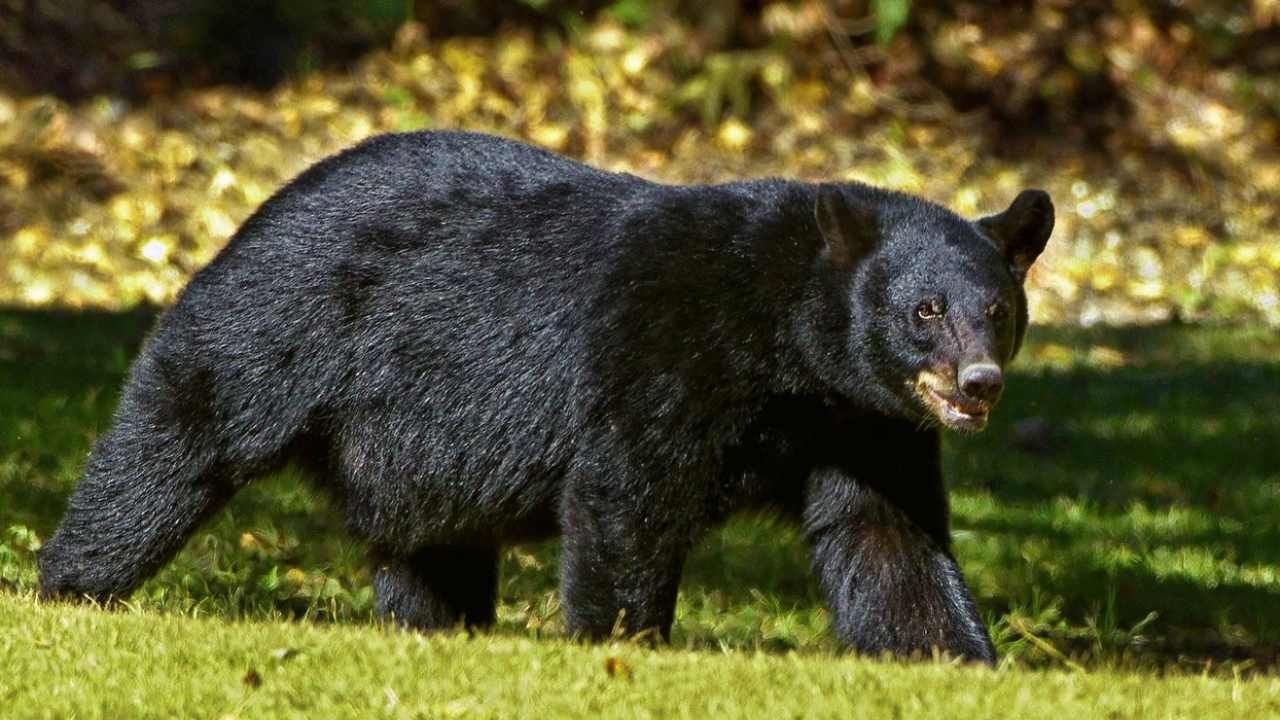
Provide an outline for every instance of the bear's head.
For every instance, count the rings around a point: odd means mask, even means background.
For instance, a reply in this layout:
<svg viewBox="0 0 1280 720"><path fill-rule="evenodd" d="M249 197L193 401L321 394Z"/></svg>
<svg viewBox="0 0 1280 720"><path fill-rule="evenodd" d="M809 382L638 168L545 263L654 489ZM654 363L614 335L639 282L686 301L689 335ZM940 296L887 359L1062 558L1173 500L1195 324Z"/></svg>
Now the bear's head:
<svg viewBox="0 0 1280 720"><path fill-rule="evenodd" d="M1028 322L1023 283L1029 269L1046 245L1054 225L1054 208L1047 193L1037 190L1022 191L1005 212L970 222L942 207L914 197L854 184L824 184L817 187L814 213L823 248L817 261L818 295L809 305L811 314L804 332L810 366L837 392L888 414L967 433L983 429L1003 387L1005 365L1017 354Z"/></svg>

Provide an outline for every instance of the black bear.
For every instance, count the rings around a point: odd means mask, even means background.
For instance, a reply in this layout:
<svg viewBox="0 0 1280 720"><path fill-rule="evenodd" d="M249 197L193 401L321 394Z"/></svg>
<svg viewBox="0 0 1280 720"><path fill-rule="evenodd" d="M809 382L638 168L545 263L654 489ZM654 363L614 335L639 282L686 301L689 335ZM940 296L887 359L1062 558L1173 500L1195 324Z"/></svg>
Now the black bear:
<svg viewBox="0 0 1280 720"><path fill-rule="evenodd" d="M948 509L939 460L939 429L981 430L1002 389L1002 368L1016 353L1028 321L1021 281L1051 234L1054 210L1045 192L1025 190L1004 213L971 222L922 199L854 183L814 184L772 179L707 186L670 186L590 168L536 147L478 134L423 132L380 136L314 165L262 205L160 319L133 365L111 427L97 442L59 528L38 555L43 596L123 597L173 556L200 524L243 485L295 459L337 500L354 532L368 542L379 611L412 628L494 621L499 551L504 544L561 534L564 542L561 592L568 632L598 639L615 630L668 636L686 554L701 534L738 510L766 507L802 523L812 546L812 563L841 641L858 652L906 655L936 649L991 663L994 649L949 549Z"/></svg>

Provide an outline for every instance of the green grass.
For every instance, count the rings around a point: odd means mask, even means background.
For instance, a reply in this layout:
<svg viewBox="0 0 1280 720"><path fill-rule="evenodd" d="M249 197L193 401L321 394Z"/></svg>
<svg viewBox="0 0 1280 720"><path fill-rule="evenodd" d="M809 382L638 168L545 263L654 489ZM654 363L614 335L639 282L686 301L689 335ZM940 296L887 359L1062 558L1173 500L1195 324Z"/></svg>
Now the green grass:
<svg viewBox="0 0 1280 720"><path fill-rule="evenodd" d="M0 666L0 712L7 717L360 717L482 717L827 718L1049 718L1065 712L1081 718L1259 718L1280 714L1280 678L1268 677L1248 680L1180 675L1153 678L1130 673L1074 674L1052 671L994 671L937 664L904 665L800 653L652 651L630 645L583 647L561 641L508 637L424 636L369 627L250 621L242 623L149 613L105 613L88 608L38 607L29 598L0 597Z"/></svg>
<svg viewBox="0 0 1280 720"><path fill-rule="evenodd" d="M955 705L957 718L1014 706L1042 716L1044 708L1090 708L1089 715L1190 716L1192 706L1237 713L1240 702L1276 705L1280 619L1280 335L1263 329L1195 327L1092 329L1035 328L989 430L976 438L948 440L946 461L952 492L956 551L1003 657L1000 672L875 664L840 656L807 566L806 550L795 530L764 518L739 519L707 539L689 562L671 648L652 653L631 647L581 648L558 640L557 544L515 547L504 558L499 625L486 636L425 639L384 631L375 620L363 548L344 533L340 518L303 482L287 474L249 487L191 541L187 549L133 598L134 613L35 606L33 548L53 530L91 440L106 425L127 365L152 319L149 314L0 312L0 510L0 663L0 700L56 698L48 714L132 715L131 703L153 702L156 712L188 706L255 716L283 708L327 714L336 708L393 706L388 713L439 715L534 712L520 694L546 691L565 714L598 714L589 703L627 715L646 707L658 715L813 713L850 707L881 715ZM613 653L635 670L631 681L609 677L602 664ZM303 648L294 660L278 661L270 655L278 648ZM240 683L250 667L265 679L257 690Z"/></svg>

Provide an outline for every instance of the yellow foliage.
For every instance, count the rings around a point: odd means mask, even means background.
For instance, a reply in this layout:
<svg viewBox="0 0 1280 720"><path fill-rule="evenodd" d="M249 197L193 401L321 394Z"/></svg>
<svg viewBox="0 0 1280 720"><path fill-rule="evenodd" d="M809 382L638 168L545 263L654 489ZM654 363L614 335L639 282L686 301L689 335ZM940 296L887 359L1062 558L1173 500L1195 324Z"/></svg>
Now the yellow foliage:
<svg viewBox="0 0 1280 720"><path fill-rule="evenodd" d="M736 151L744 150L750 142L753 136L752 130L741 121L736 118L729 118L722 124L717 132L717 140L725 148Z"/></svg>
<svg viewBox="0 0 1280 720"><path fill-rule="evenodd" d="M1121 138L1112 147L1083 146L1078 139L1043 135L1011 154L991 151L1001 141L981 114L915 115L928 90L876 74L860 55L712 48L679 22L661 22L647 35L601 20L553 49L527 31L509 30L488 38L429 39L422 26L405 25L390 50L372 53L350 71L315 73L265 93L220 85L128 107L98 98L76 104L0 93L0 234L0 302L113 308L171 300L192 271L210 260L248 215L282 184L319 158L379 132L429 127L478 129L524 139L596 164L675 182L705 182L764 175L864 181L917 192L973 217L1002 210L1023 187L1049 189L1059 207L1056 235L1029 278L1033 317L1050 322L1229 315L1280 322L1276 296L1280 266L1280 123L1250 115L1223 92L1229 76L1207 78L1203 85L1175 84L1166 74L1146 72L1161 52L1194 40L1192 28L1162 27L1136 12L1111 30L1116 40L1101 48L1067 37L1070 66L1039 68L1035 32L999 33L969 21L947 24L929 41L936 60L957 71L1024 80L1040 70L1039 99L1076 98L1081 69L1106 65L1132 87L1133 120L1158 147L1193 150L1196 166L1189 170ZM762 24L771 38L818 47L827 30L820 3L770 3ZM1059 7L1037 4L1033 25L1057 33L1070 20ZM912 62L910 47L896 45L877 52L886 65ZM1274 0L1253 0L1258 25L1274 22ZM1263 83L1256 92L1275 94L1280 85Z"/></svg>

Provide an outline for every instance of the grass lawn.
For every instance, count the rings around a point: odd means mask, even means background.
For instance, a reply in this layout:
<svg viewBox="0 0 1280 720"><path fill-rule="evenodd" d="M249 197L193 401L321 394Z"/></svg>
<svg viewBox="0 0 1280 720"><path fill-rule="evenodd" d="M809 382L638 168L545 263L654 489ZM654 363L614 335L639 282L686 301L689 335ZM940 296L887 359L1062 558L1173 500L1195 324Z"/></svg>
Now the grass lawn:
<svg viewBox="0 0 1280 720"><path fill-rule="evenodd" d="M134 611L107 613L85 608L36 606L32 549L53 530L92 438L105 427L128 362L153 318L147 314L71 314L0 310L0 569L0 714L132 716L141 705L160 715L363 714L360 708L407 716L598 716L846 715L1041 716L1064 710L1105 717L1259 717L1280 709L1280 400L1280 336L1266 329L1185 327L1089 330L1034 327L1001 407L984 435L947 443L957 553L1003 657L997 672L929 664L904 667L838 655L797 532L766 518L743 518L708 538L688 565L671 648L580 647L557 640L560 618L555 590L558 550L554 543L512 548L504 559L499 625L488 635L427 638L385 630L375 622L363 549L345 534L340 520L306 484L287 474L252 486L196 535L182 555L133 597Z"/></svg>
<svg viewBox="0 0 1280 720"><path fill-rule="evenodd" d="M0 597L0 660L7 675L0 682L0 713L7 717L354 717L467 717L842 718L1050 718L1070 712L1072 718L1259 718L1280 716L1280 679L1273 676L1247 680L1182 675L1151 677L1125 672L1088 673L962 668L941 664L900 665L804 652L781 653L650 650L628 645L582 647L556 639L534 640L516 635L431 637L364 626L225 620L150 613L106 613L87 608L41 608L26 598Z"/></svg>

